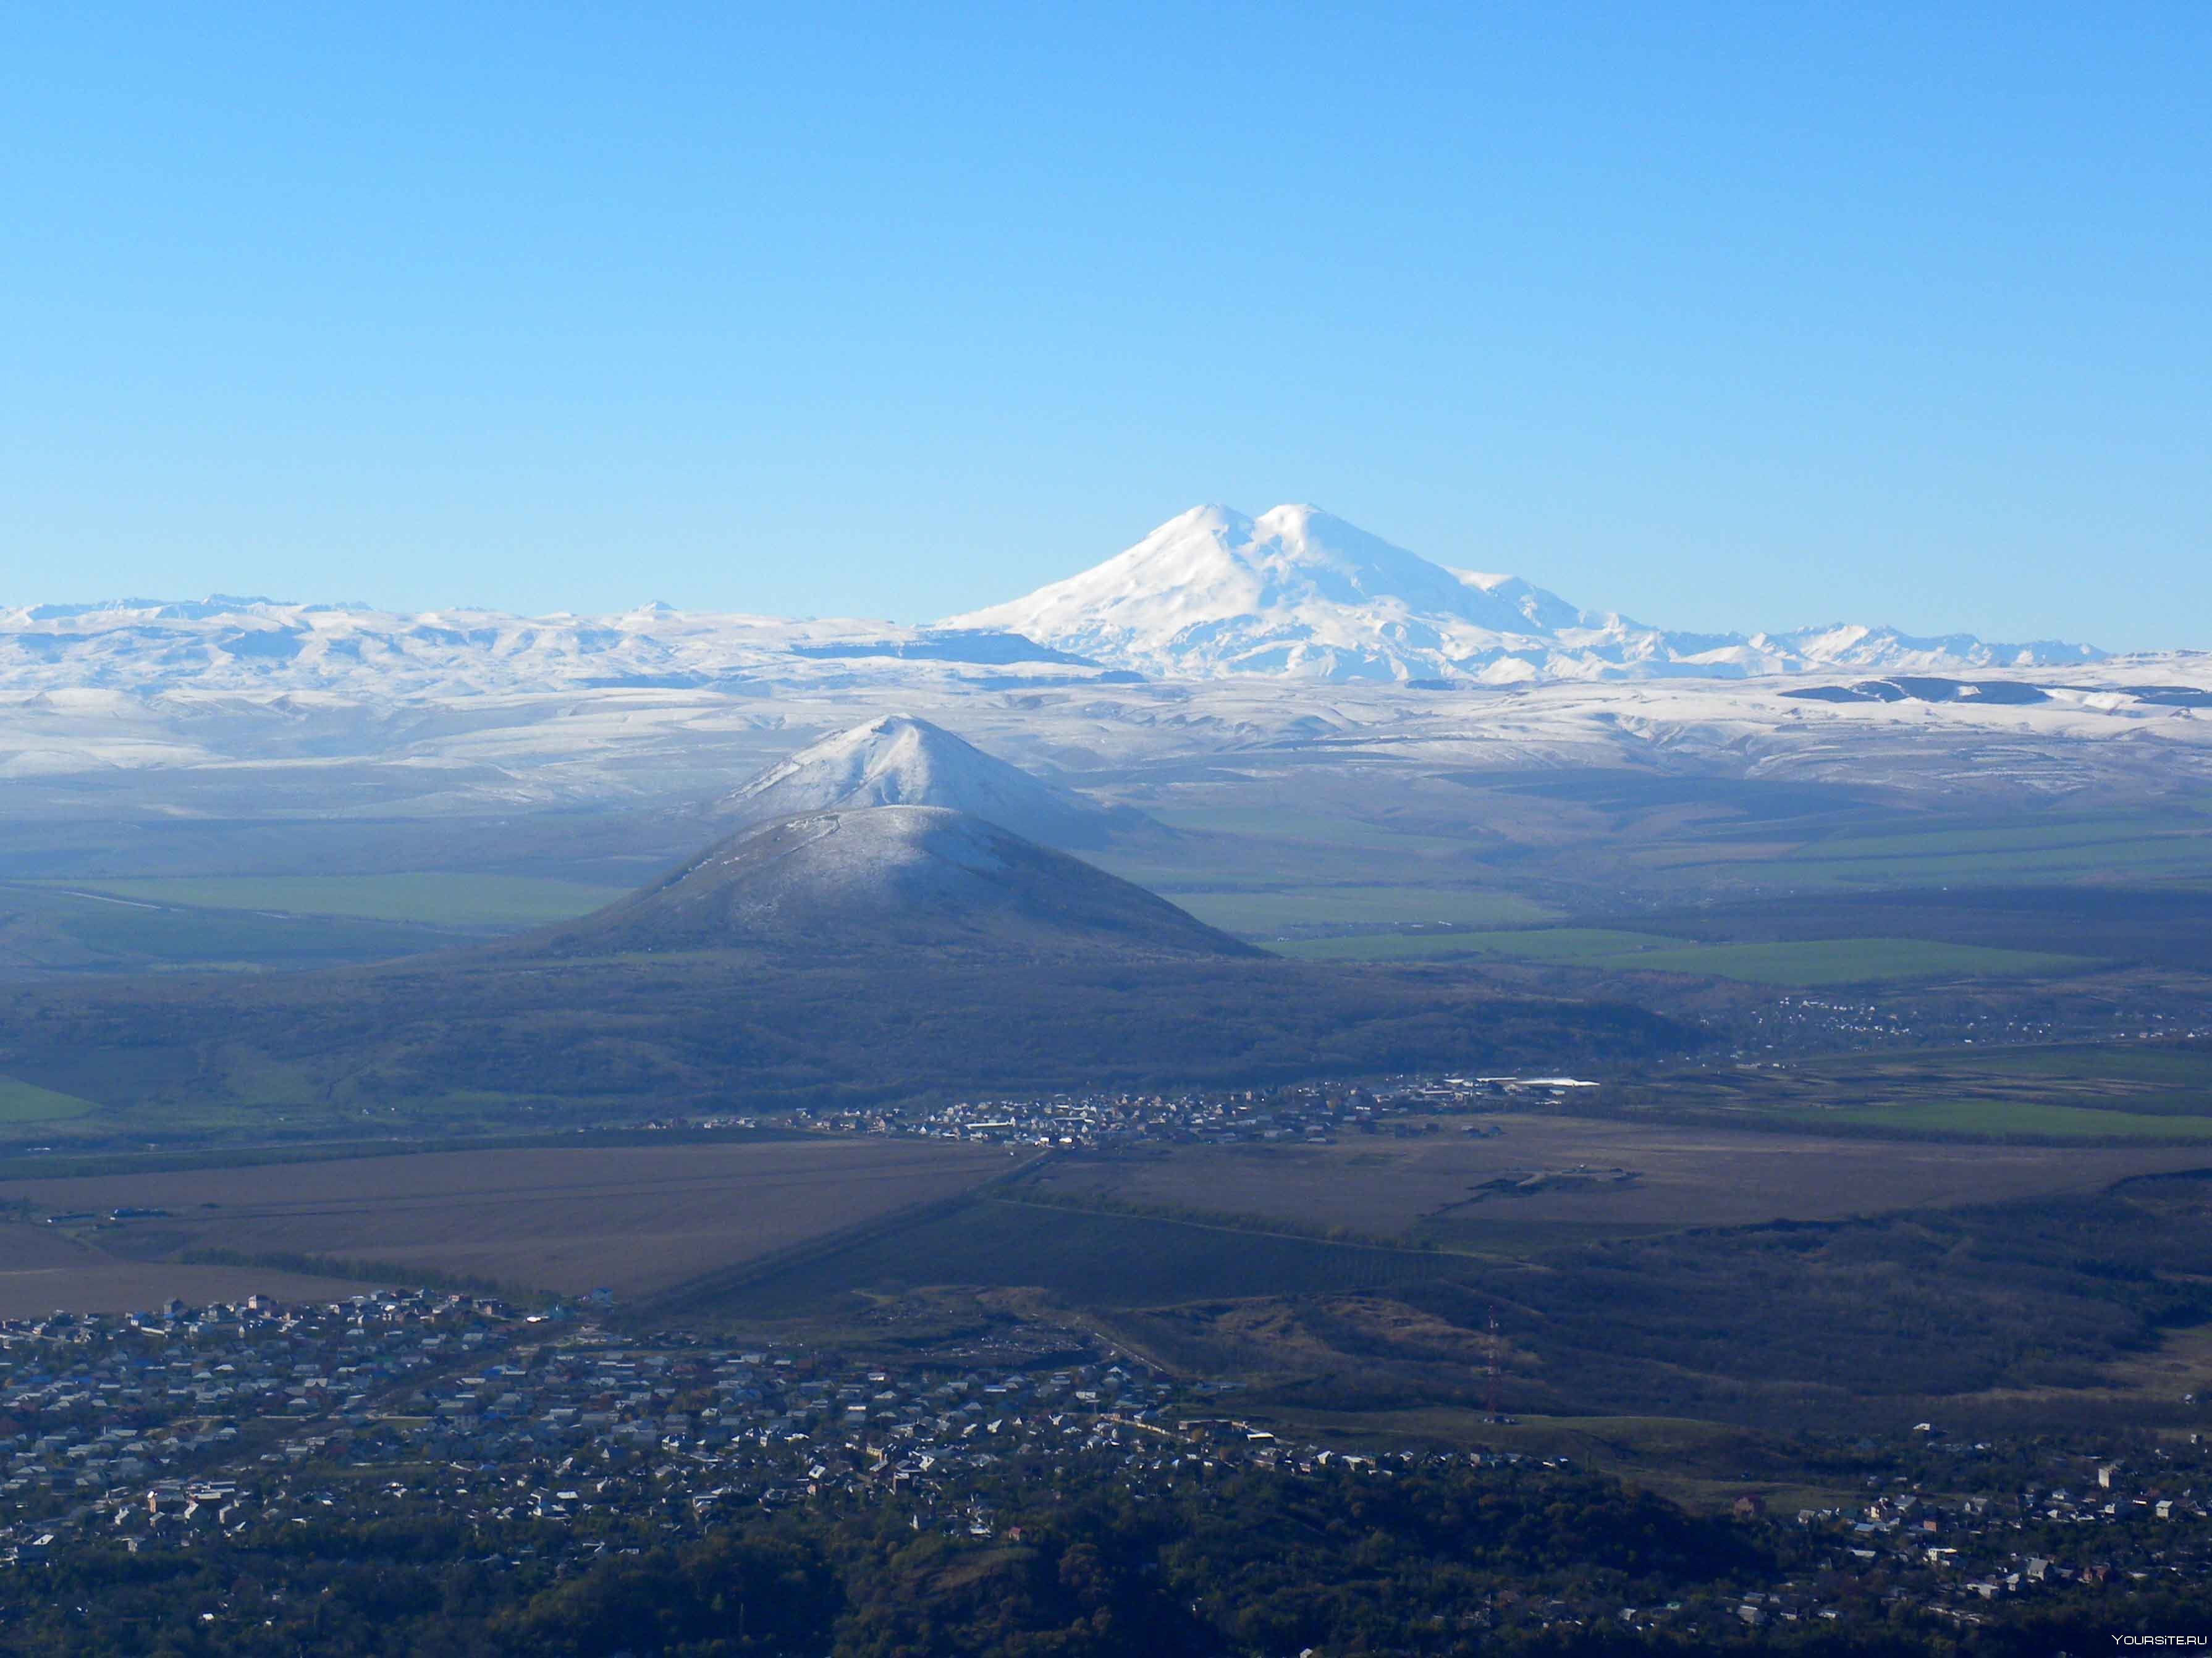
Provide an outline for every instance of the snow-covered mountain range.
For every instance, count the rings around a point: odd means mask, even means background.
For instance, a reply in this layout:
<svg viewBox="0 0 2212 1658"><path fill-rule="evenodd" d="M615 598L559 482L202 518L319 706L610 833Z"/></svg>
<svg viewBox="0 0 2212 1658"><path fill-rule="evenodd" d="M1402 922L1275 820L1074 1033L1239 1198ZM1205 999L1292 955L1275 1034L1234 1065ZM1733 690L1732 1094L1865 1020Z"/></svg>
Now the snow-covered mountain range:
<svg viewBox="0 0 2212 1658"><path fill-rule="evenodd" d="M516 811L662 802L694 829L894 799L1017 818L1019 832L1061 847L1089 845L1091 825L1008 801L985 753L881 717L939 722L1040 778L1066 780L1109 808L1117 834L1229 760L1304 778L1596 768L1878 785L1912 794L2004 792L2144 798L2212 785L2212 654L2106 657L2083 646L2003 646L1851 627L1724 640L1668 633L1577 607L1522 580L1447 570L1309 508L1279 508L1255 519L1208 507L1184 514L1106 564L1023 600L929 627L686 613L654 604L612 616L528 618L480 610L419 614L228 598L0 610L0 772L13 821L144 812L167 823L344 812L441 821ZM798 773L762 769L835 732Z"/></svg>
<svg viewBox="0 0 2212 1658"><path fill-rule="evenodd" d="M748 615L681 612L658 603L610 616L528 616L474 610L394 614L361 606L217 596L201 601L125 600L0 610L0 689L103 689L139 693L270 691L324 693L381 703L565 689L717 689L743 694L787 684L834 685L893 665L912 665L944 677L979 681L1102 672L1097 667L1023 638L958 628L922 629L862 621L789 621Z"/></svg>
<svg viewBox="0 0 2212 1658"><path fill-rule="evenodd" d="M1917 638L1886 627L1851 624L1746 635L1686 635L1580 607L1522 579L1453 569L1420 557L1310 506L1281 506L1253 519L1221 506L1193 508L1098 566L1019 599L927 626L684 612L655 604L612 616L529 617L479 610L392 614L359 606L222 597L185 602L136 599L0 610L0 692L100 689L131 693L276 691L389 703L501 694L622 689L720 689L742 695L855 683L886 674L974 686L1146 677L1176 680L1261 677L1334 683L1431 682L1504 684L1680 677L1734 679L1811 672L1939 674L2083 665L2104 659L2094 647L2045 641L2000 645L1966 635Z"/></svg>
<svg viewBox="0 0 2212 1658"><path fill-rule="evenodd" d="M1163 525L1118 556L1019 599L949 619L945 627L1021 635L1095 661L1158 677L1200 678L1258 673L1328 681L1470 680L1489 683L1677 677L1731 678L1835 670L1922 673L2078 664L2103 658L2094 647L2049 641L1997 645L1964 635L1917 639L1889 628L1845 624L1751 635L1673 633L1612 613L1587 610L1521 578L1460 570L1433 563L1310 505L1283 505L1253 519L1224 506L1197 507Z"/></svg>

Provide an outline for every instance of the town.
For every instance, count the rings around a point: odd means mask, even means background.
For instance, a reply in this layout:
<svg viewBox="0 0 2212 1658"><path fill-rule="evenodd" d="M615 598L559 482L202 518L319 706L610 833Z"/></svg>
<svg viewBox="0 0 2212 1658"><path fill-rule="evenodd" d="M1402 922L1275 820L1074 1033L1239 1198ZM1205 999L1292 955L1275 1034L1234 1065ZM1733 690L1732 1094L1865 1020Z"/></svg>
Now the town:
<svg viewBox="0 0 2212 1658"><path fill-rule="evenodd" d="M1575 1477L1571 1460L1495 1446L1418 1448L1318 1444L1238 1412L1233 1387L1167 1374L1082 1332L1020 1321L898 1364L794 1345L729 1344L682 1332L624 1332L607 1304L523 1309L486 1297L414 1289L295 1306L265 1299L126 1315L67 1315L0 1324L0 1600L15 1597L83 1551L274 1546L295 1531L433 1515L477 1533L469 1554L487 1570L562 1578L608 1555L745 1525L779 1510L884 1509L957 1546L988 1547L1024 1503L1073 1481L1109 1485L1139 1498L1237 1478L1338 1483L1435 1476L1527 1483ZM2024 1600L2212 1583L2212 1464L2198 1438L2128 1447L1955 1441L1927 1422L1842 1448L1865 1493L1853 1503L1776 1514L1747 1493L1728 1521L1761 1543L1769 1576L1688 1588L1654 1605L1620 1605L1618 1586L1510 1600L1490 1614L1509 1625L1719 1630L1910 1616L1974 1625ZM234 1601L210 1618L253 1615Z"/></svg>
<svg viewBox="0 0 2212 1658"><path fill-rule="evenodd" d="M963 1101L935 1107L800 1112L797 1120L818 1130L945 1138L1016 1146L1107 1148L1142 1144L1334 1143L1344 1133L1409 1136L1437 1132L1433 1124L1414 1119L1503 1110L1598 1094L1598 1083L1570 1077L1447 1076L1388 1078L1368 1085L1312 1084L1261 1090L1145 1095L1107 1093ZM1471 1123L1466 1133L1495 1132Z"/></svg>

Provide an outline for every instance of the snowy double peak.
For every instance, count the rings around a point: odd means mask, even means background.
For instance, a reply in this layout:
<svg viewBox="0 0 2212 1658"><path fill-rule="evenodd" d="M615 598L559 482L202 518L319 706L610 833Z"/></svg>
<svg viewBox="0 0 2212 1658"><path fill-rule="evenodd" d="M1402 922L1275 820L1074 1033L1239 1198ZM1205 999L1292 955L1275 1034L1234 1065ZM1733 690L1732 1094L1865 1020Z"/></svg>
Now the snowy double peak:
<svg viewBox="0 0 2212 1658"><path fill-rule="evenodd" d="M1284 505L1253 519L1224 506L1203 506L1181 514L1106 562L1013 601L948 619L944 627L1014 634L1086 659L1151 676L1195 678L1257 674L1332 682L1446 680L1494 683L1670 677L1735 677L1832 669L1912 671L2077 664L2101 658L2093 647L2062 644L1995 645L1963 635L1922 640L1884 628L1840 626L1749 635L1671 633L1613 613L1586 610L1520 578L1455 569L1430 562L1311 506Z"/></svg>
<svg viewBox="0 0 2212 1658"><path fill-rule="evenodd" d="M713 815L727 823L747 826L821 812L894 805L941 808L981 819L1049 847L1097 847L1115 829L1146 823L1139 813L1108 809L982 751L943 727L909 714L894 713L824 738L767 768L715 805Z"/></svg>

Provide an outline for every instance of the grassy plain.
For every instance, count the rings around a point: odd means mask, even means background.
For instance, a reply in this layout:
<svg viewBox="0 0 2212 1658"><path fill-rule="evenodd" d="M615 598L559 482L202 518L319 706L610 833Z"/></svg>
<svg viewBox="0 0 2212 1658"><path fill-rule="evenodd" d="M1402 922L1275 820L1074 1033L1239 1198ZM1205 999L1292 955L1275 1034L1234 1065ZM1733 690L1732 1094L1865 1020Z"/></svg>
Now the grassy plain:
<svg viewBox="0 0 2212 1658"><path fill-rule="evenodd" d="M1431 957L1485 955L1542 963L1616 964L1627 957L1657 949L1680 947L1681 939L1655 934L1603 928L1562 927L1504 930L1376 933L1295 941L1273 946L1280 953L1301 959L1337 961L1394 960Z"/></svg>
<svg viewBox="0 0 2212 1658"><path fill-rule="evenodd" d="M147 1268L210 1250L234 1258L372 1263L397 1275L414 1271L568 1293L603 1285L634 1297L962 1192L1012 1166L1006 1151L927 1142L810 1139L800 1140L461 1151L0 1183L0 1199L45 1213L147 1207L168 1213L87 1231L88 1268L134 1262Z"/></svg>
<svg viewBox="0 0 2212 1658"><path fill-rule="evenodd" d="M1058 1157L1024 1183L1048 1196L1166 1212L1242 1213L1254 1221L1434 1240L1458 1248L1511 1253L1604 1236L1637 1236L1662 1230L1846 1219L1853 1216L2099 1191L2124 1178L2203 1166L2201 1149L1966 1145L1774 1133L1527 1114L1489 1119L1503 1133L1470 1139L1447 1119L1442 1133L1407 1140L1354 1136L1334 1146L1204 1145ZM1535 1190L1498 1190L1487 1183L1536 1174L1553 1176ZM1635 1176L1623 1184L1608 1178L1618 1169Z"/></svg>
<svg viewBox="0 0 2212 1658"><path fill-rule="evenodd" d="M522 876L423 872L386 874L321 876L225 876L102 879L48 884L170 907L255 911L483 929L531 926L580 916L629 895L626 888Z"/></svg>
<svg viewBox="0 0 2212 1658"><path fill-rule="evenodd" d="M1614 1102L1638 1110L1747 1125L1980 1139L2203 1140L2212 1137L2212 1044L2200 1041L2068 1045L2027 1048L1974 1048L1838 1056L1780 1066L1714 1066L1651 1075L1623 1084Z"/></svg>
<svg viewBox="0 0 2212 1658"><path fill-rule="evenodd" d="M1944 844L1939 831L1926 836L1872 835L1863 841L1844 836L1799 847L1772 860L1771 872L1794 885L1891 886L1926 884L2012 884L2122 875L2138 880L2212 878L2212 841L2201 828L2148 830L2106 825L2108 832L2085 835L2076 825L2056 825L2017 830L2015 845L1981 850Z"/></svg>
<svg viewBox="0 0 2212 1658"><path fill-rule="evenodd" d="M97 1109L91 1102L0 1076L0 1125L24 1124L76 1117Z"/></svg>
<svg viewBox="0 0 2212 1658"><path fill-rule="evenodd" d="M1966 1139L2002 1140L2027 1137L2054 1139L2131 1139L2212 1142L2212 1117L2140 1114L2030 1100L1960 1099L1855 1108L1838 1114L1854 1127L1899 1130Z"/></svg>
<svg viewBox="0 0 2212 1658"><path fill-rule="evenodd" d="M1414 1250L1334 1244L1298 1236L1148 1217L1091 1213L995 1197L985 1198L907 1228L827 1250L753 1282L706 1294L680 1288L653 1308L657 1317L704 1313L737 1318L802 1317L820 1313L852 1292L889 1294L939 1285L1041 1289L1073 1303L1128 1306L1304 1291L1366 1290L1436 1275L1449 1264L1441 1255Z"/></svg>
<svg viewBox="0 0 2212 1658"><path fill-rule="evenodd" d="M1764 943L1704 944L1655 933L1600 928L1571 927L1521 930L1376 933L1293 941L1273 945L1279 953L1307 960L1364 961L1479 955L1512 960L1637 971L1677 973L1801 988L1955 977L2010 978L2075 973L2097 965L2087 958L2054 952L2019 950L1901 938L1853 938Z"/></svg>
<svg viewBox="0 0 2212 1658"><path fill-rule="evenodd" d="M254 911L190 908L99 893L73 886L65 890L15 884L0 885L0 965L89 973L264 968L305 968L383 958L453 946L453 932L417 924L334 916L310 917Z"/></svg>
<svg viewBox="0 0 2212 1658"><path fill-rule="evenodd" d="M1176 891L1174 902L1207 924L1249 938L1263 939L1292 931L1318 927L1393 926L1425 923L1466 926L1528 926L1555 918L1557 911L1512 893L1429 886L1373 884L1264 890L1208 889Z"/></svg>
<svg viewBox="0 0 2212 1658"><path fill-rule="evenodd" d="M1638 970L1686 973L1765 984L1807 987L1950 978L2002 979L2053 975L2083 971L2097 964L2087 958L2054 952L2032 952L1896 938L1853 938L1773 944L1700 944L1655 950L1628 958L1614 958L1610 964Z"/></svg>
<svg viewBox="0 0 2212 1658"><path fill-rule="evenodd" d="M328 1300L359 1292L361 1284L343 1280L295 1272L189 1263L144 1263L119 1260L87 1249L74 1259L43 1260L29 1253L31 1227L0 1226L0 1318L38 1318L59 1309L77 1312L127 1312L157 1309L173 1296L196 1306L214 1300L236 1301L258 1292L288 1300Z"/></svg>

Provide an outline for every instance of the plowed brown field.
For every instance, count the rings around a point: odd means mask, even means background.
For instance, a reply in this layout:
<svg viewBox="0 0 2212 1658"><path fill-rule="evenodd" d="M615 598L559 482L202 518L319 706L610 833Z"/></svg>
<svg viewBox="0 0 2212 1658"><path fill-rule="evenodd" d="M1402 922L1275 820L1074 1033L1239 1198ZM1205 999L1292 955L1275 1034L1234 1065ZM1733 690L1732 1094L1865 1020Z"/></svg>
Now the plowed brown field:
<svg viewBox="0 0 2212 1658"><path fill-rule="evenodd" d="M141 1207L168 1213L86 1232L74 1247L38 1227L8 1228L37 1244L42 1308L69 1305L70 1258L56 1252L76 1248L76 1271L96 1277L119 1266L156 1291L161 1266L196 1250L221 1249L247 1258L287 1255L384 1265L570 1293L605 1285L622 1296L642 1294L961 1192L1016 1165L1005 1150L907 1140L811 1139L464 1151L4 1183L0 1199L28 1203L35 1214Z"/></svg>

